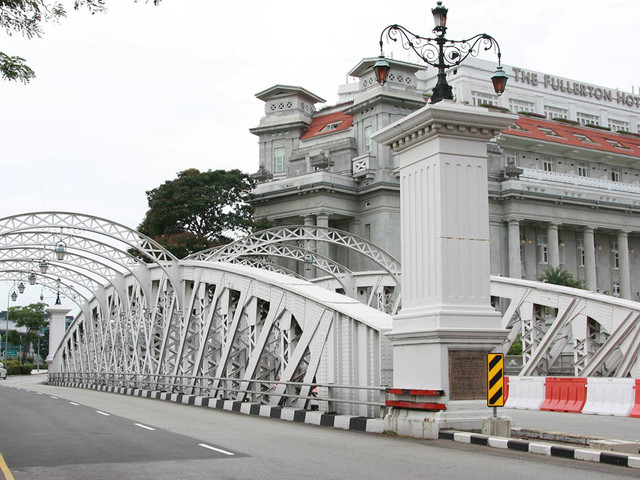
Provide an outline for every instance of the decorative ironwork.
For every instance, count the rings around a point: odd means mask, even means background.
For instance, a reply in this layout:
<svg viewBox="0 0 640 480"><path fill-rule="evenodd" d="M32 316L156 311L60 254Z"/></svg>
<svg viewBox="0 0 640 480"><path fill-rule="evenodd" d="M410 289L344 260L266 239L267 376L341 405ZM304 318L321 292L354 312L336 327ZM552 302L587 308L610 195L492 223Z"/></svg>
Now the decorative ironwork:
<svg viewBox="0 0 640 480"><path fill-rule="evenodd" d="M498 67L492 78L495 91L499 95L503 93L506 85L507 77L500 64L501 60L501 52L498 42L491 36L485 33L478 34L465 40L452 40L445 38L447 10L439 0L437 7L432 10L436 26L433 30L435 37L423 37L398 24L392 24L383 29L380 36L380 56L374 67L376 78L381 85L385 84L390 72L390 66L383 53L383 47L385 35L388 41L398 42L398 39L405 50L412 50L426 63L438 69L437 80L431 99L431 103L436 103L443 99L453 99L452 88L446 80L446 70L458 66L470 56L475 56L482 51L495 50L498 60Z"/></svg>

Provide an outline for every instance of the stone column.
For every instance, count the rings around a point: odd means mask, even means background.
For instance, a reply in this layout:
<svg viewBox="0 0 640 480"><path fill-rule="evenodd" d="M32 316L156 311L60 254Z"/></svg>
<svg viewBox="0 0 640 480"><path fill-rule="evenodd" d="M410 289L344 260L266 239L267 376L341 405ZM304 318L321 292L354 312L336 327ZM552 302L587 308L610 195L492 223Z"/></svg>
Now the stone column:
<svg viewBox="0 0 640 480"><path fill-rule="evenodd" d="M486 361L486 353L502 343L507 333L501 326L500 314L490 305L490 276L487 165L487 142L516 120L517 116L504 114L445 100L435 104L430 104L375 133L373 139L390 147L397 154L400 176L402 280L403 309L394 319L392 330L387 334L393 349L393 387L405 389L429 389L444 390L446 396L436 399L419 399L425 402L441 402L451 405L450 401L471 398L486 398L486 386L474 382L485 382L480 373ZM394 409L388 421L398 433L430 437L433 431L427 412Z"/></svg>
<svg viewBox="0 0 640 480"><path fill-rule="evenodd" d="M509 277L520 279L522 278L520 249L521 250L519 220L508 220L508 248L509 270Z"/></svg>
<svg viewBox="0 0 640 480"><path fill-rule="evenodd" d="M595 291L597 287L596 264L595 252L594 229L586 227L583 232L583 237L585 260L585 281L587 289L590 290Z"/></svg>
<svg viewBox="0 0 640 480"><path fill-rule="evenodd" d="M46 312L49 316L49 353L46 359L48 366L49 373L59 373L61 369L60 359L56 359L59 361L54 362L54 356L64 337L66 329L66 315L70 312L70 308L57 304L47 308Z"/></svg>
<svg viewBox="0 0 640 480"><path fill-rule="evenodd" d="M318 214L316 217L316 222L317 226L322 227L329 227L329 214ZM325 242L318 242L317 248L316 250L318 254L325 256L329 256L329 244Z"/></svg>
<svg viewBox="0 0 640 480"><path fill-rule="evenodd" d="M547 226L547 237L548 253L549 257L548 262L549 267L558 268L560 264L559 259L559 246L558 229L558 225L552 223Z"/></svg>
<svg viewBox="0 0 640 480"><path fill-rule="evenodd" d="M305 258L304 266L304 270L303 274L306 279L311 279L316 277L316 269L313 265L308 263ZM303 222L304 226L315 226L315 215L305 215L303 218ZM315 251L315 243L311 241L306 241L303 247L310 251ZM311 258L313 258L313 254L311 254Z"/></svg>
<svg viewBox="0 0 640 480"><path fill-rule="evenodd" d="M624 231L620 231L618 234L617 244L618 243L619 268L620 290L620 297L624 299L631 299L631 289L629 251L628 236L628 232Z"/></svg>

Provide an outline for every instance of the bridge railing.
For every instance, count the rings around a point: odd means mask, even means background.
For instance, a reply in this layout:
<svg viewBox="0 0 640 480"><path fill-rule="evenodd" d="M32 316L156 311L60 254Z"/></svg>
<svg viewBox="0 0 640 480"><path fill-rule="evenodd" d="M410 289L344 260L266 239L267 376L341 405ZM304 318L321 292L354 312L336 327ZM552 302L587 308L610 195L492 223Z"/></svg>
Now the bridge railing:
<svg viewBox="0 0 640 480"><path fill-rule="evenodd" d="M369 417L383 417L386 413L385 409L386 387L381 387L274 381L259 379L244 380L236 378L201 376L197 377L176 375L141 374L94 372L71 372L67 373L48 373L49 384L72 384L92 386L120 387L162 392L191 395L219 399L320 411L326 413L337 413L339 404L359 405L365 408Z"/></svg>

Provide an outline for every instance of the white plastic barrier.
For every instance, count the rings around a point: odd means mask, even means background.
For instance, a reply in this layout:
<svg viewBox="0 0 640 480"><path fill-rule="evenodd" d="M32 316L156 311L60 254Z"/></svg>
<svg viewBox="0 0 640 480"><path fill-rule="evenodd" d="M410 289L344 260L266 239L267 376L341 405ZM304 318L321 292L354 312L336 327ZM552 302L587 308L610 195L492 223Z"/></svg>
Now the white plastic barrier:
<svg viewBox="0 0 640 480"><path fill-rule="evenodd" d="M581 413L590 414L624 416L629 415L635 403L635 379L631 378L598 378L587 378L587 399Z"/></svg>
<svg viewBox="0 0 640 480"><path fill-rule="evenodd" d="M509 395L505 407L512 408L534 410L539 410L545 398L545 377L521 377L509 376Z"/></svg>

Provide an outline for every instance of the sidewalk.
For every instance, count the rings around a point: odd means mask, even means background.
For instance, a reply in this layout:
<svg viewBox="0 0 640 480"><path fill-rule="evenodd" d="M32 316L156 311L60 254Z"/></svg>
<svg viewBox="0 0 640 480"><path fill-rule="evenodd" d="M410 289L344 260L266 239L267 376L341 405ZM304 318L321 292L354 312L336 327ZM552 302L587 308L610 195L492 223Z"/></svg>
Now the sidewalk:
<svg viewBox="0 0 640 480"><path fill-rule="evenodd" d="M512 418L512 427L524 428L554 432L628 440L640 441L640 418L606 416L559 412L525 410L505 408L498 408L498 416ZM491 415L492 409L486 406L486 401L466 401L457 403L450 409L482 412L486 415Z"/></svg>

